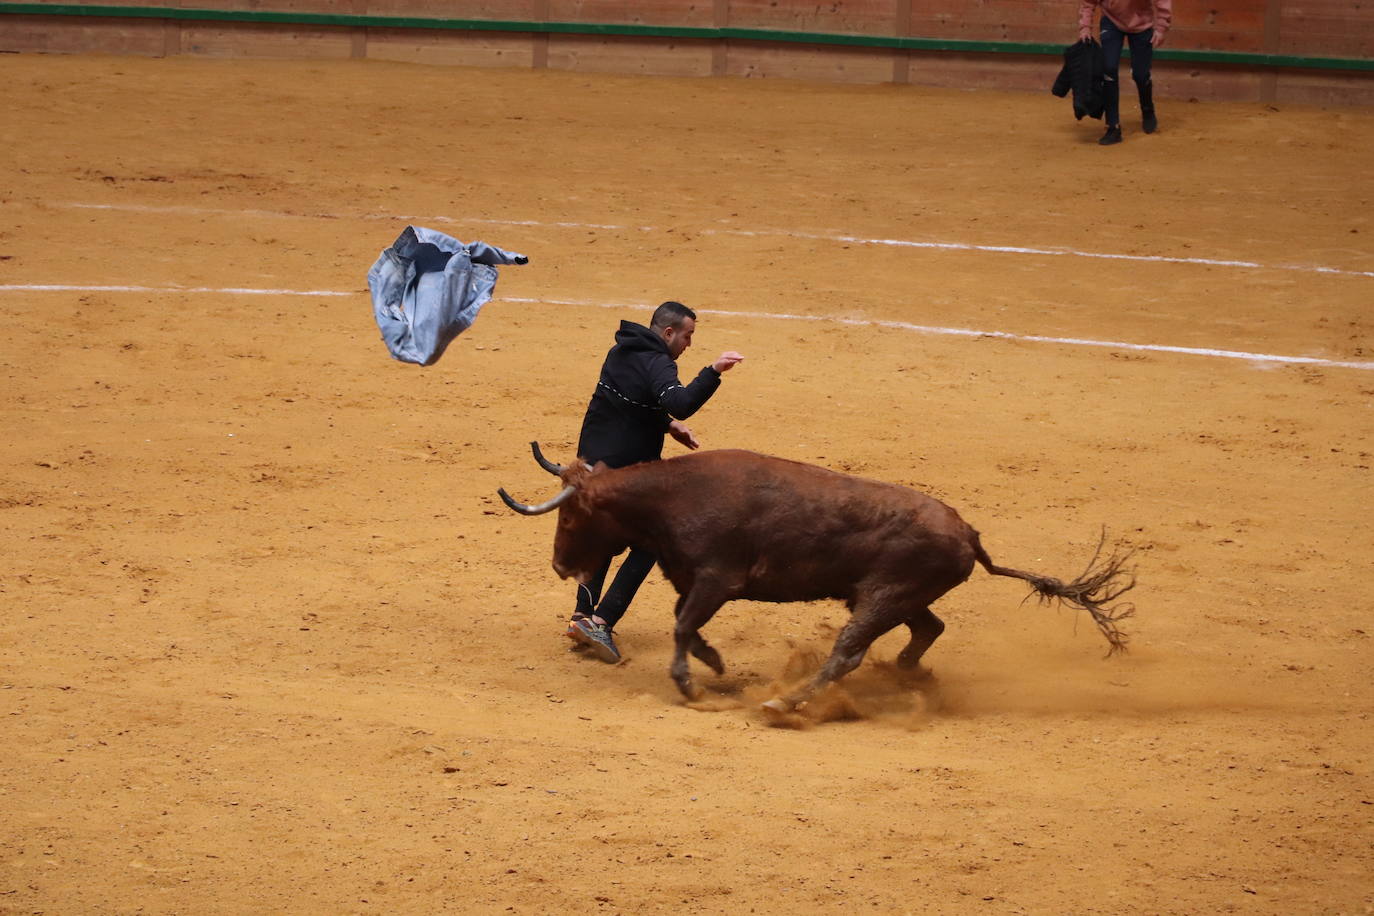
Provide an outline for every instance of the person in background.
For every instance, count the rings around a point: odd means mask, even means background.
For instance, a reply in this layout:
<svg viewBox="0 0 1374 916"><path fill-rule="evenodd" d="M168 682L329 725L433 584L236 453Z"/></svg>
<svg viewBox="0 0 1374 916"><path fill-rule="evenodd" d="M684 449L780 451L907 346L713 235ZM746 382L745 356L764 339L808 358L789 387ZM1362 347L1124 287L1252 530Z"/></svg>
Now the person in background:
<svg viewBox="0 0 1374 916"><path fill-rule="evenodd" d="M1158 121L1153 101L1151 71L1152 51L1162 44L1172 21L1172 0L1079 0L1079 39L1083 40L1091 38L1095 11L1101 10L1100 31L1105 73L1105 109L1106 131L1099 141L1100 145L1113 145L1122 141L1119 105L1119 64L1124 44L1130 42L1132 76L1138 91L1144 133L1151 134L1158 130Z"/></svg>

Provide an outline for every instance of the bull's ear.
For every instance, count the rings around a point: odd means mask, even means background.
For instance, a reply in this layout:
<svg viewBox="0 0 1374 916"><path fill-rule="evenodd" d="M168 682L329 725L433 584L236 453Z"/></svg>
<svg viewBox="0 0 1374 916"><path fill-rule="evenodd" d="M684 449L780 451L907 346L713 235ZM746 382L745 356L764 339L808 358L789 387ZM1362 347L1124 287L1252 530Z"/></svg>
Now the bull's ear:
<svg viewBox="0 0 1374 916"><path fill-rule="evenodd" d="M607 471L609 468L604 461L599 461L593 466L589 466L589 471L594 474Z"/></svg>

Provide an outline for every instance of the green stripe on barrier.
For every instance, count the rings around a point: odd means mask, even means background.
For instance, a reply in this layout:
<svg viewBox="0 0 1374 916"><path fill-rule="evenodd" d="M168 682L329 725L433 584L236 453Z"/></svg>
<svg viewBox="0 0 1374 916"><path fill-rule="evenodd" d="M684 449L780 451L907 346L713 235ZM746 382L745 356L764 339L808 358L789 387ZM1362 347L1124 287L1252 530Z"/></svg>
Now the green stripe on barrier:
<svg viewBox="0 0 1374 916"><path fill-rule="evenodd" d="M1002 54L1061 55L1064 44L781 31L727 27L690 27L600 23L549 22L398 17L257 10L231 10L0 2L0 14L98 17L237 22L346 27L503 32L707 40L726 40L906 50ZM1374 60L1188 49L1162 49L1154 53L1158 60L1280 68L1361 71L1374 71Z"/></svg>

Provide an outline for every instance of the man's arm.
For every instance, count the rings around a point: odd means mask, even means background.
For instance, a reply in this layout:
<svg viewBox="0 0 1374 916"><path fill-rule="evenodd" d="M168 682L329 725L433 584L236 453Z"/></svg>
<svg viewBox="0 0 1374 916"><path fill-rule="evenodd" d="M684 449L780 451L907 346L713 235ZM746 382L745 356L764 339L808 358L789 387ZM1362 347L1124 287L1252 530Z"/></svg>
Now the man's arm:
<svg viewBox="0 0 1374 916"><path fill-rule="evenodd" d="M1152 48L1161 46L1172 23L1172 0L1154 0L1154 20L1153 25Z"/></svg>
<svg viewBox="0 0 1374 916"><path fill-rule="evenodd" d="M1078 13L1079 23L1079 40L1085 40L1092 37L1094 22L1094 11L1100 6L1100 0L1080 0Z"/></svg>
<svg viewBox="0 0 1374 916"><path fill-rule="evenodd" d="M651 367L651 384L660 405L673 419L685 420L698 411L720 386L720 372L710 366L704 367L691 382L684 386L678 378L675 365L671 359L664 355L655 359Z"/></svg>

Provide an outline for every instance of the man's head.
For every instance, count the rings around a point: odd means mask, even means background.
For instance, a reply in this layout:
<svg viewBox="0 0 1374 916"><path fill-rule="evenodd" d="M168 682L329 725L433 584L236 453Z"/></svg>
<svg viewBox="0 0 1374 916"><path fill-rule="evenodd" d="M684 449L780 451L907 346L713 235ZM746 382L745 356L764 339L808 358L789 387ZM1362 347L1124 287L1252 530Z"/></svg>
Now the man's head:
<svg viewBox="0 0 1374 916"><path fill-rule="evenodd" d="M671 357L675 360L690 346L696 322L696 312L679 302L668 301L661 304L654 312L650 326L651 330L663 339L667 345Z"/></svg>

